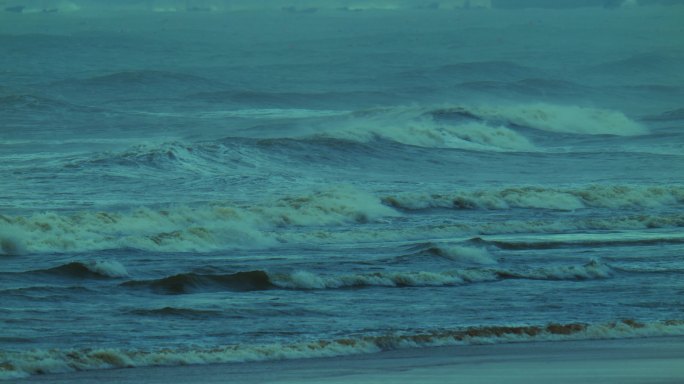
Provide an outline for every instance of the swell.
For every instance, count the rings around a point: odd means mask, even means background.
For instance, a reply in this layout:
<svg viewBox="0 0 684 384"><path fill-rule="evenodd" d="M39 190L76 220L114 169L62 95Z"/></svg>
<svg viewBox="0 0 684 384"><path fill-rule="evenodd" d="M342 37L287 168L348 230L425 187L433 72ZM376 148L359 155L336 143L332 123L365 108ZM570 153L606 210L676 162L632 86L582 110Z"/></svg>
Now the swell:
<svg viewBox="0 0 684 384"><path fill-rule="evenodd" d="M21 274L34 275L45 275L78 279L107 278L120 278L128 276L127 270L121 263L114 261L110 261L96 260L98 261L78 262L72 262L52 268L24 272Z"/></svg>
<svg viewBox="0 0 684 384"><path fill-rule="evenodd" d="M157 350L102 348L74 349L38 349L22 351L0 351L0 379L11 380L41 374L103 369L196 364L212 364L238 362L329 357L380 352L389 350L438 346L495 343L528 342L570 340L598 340L605 339L684 335L684 320L669 320L650 322L641 322L631 319L602 323L553 323L542 325L508 325L451 329L430 330L421 332L394 333L383 335L368 335L351 338L340 338L288 344L252 345L230 345L207 347L198 346Z"/></svg>
<svg viewBox="0 0 684 384"><path fill-rule="evenodd" d="M270 280L268 275L263 271L250 271L231 274L219 275L188 273L179 274L159 279L147 280L129 281L121 284L122 286L132 288L144 288L160 294L185 294L197 292L226 291L233 291L237 292L246 291L254 291L270 289L274 287Z"/></svg>

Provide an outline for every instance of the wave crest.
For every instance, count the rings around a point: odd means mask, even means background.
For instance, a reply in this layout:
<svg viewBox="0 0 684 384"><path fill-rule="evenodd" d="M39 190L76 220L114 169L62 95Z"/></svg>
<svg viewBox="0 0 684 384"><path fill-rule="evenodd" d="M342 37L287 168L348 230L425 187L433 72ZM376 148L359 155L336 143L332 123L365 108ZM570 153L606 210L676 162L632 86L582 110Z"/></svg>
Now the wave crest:
<svg viewBox="0 0 684 384"><path fill-rule="evenodd" d="M208 275L192 273L185 273L154 280L127 281L121 285L132 288L146 288L151 290L156 293L165 294L186 294L200 291L204 292L211 291L248 291L263 290L273 288L268 275L263 271L250 271L224 275Z"/></svg>

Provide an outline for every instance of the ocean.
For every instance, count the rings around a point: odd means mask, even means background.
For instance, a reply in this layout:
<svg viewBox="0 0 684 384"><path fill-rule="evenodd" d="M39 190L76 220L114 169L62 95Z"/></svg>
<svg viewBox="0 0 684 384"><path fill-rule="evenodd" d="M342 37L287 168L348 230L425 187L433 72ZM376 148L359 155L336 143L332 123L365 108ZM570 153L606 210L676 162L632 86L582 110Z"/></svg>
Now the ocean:
<svg viewBox="0 0 684 384"><path fill-rule="evenodd" d="M179 12L0 12L0 379L14 380L36 375L111 368L240 362L350 355L428 346L684 335L684 23L684 7L644 6L613 9L589 8L556 10L440 9L287 9Z"/></svg>

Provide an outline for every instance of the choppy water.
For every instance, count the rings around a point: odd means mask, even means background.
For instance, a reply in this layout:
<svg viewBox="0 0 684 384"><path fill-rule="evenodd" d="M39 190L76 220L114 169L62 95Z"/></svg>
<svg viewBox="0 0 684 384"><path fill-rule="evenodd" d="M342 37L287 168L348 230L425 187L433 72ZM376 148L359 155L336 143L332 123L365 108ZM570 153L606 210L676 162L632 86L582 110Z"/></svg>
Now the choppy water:
<svg viewBox="0 0 684 384"><path fill-rule="evenodd" d="M127 366L220 362L336 355L410 346L566 338L628 337L684 333L684 233L684 50L683 9L652 7L620 10L498 11L239 12L214 14L0 15L0 372L4 379L40 373Z"/></svg>

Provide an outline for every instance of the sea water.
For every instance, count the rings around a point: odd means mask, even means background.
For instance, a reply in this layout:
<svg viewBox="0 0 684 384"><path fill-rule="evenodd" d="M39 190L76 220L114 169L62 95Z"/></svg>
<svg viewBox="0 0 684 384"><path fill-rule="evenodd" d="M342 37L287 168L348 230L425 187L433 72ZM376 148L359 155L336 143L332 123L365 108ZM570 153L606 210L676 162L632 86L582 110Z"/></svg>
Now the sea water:
<svg viewBox="0 0 684 384"><path fill-rule="evenodd" d="M155 12L149 9L109 12L0 12L0 379L14 379L35 374L118 367L214 363L341 355L419 346L583 338L587 339L684 334L684 248L684 8L654 6L563 10L434 9L282 9Z"/></svg>

